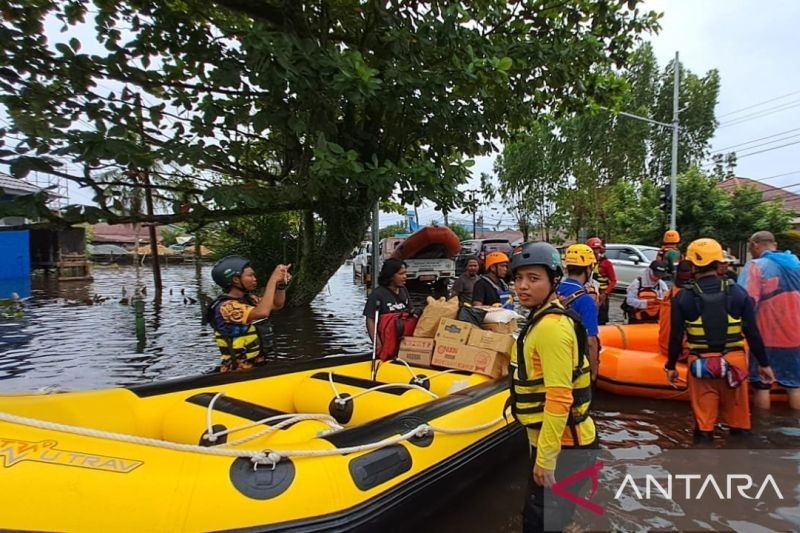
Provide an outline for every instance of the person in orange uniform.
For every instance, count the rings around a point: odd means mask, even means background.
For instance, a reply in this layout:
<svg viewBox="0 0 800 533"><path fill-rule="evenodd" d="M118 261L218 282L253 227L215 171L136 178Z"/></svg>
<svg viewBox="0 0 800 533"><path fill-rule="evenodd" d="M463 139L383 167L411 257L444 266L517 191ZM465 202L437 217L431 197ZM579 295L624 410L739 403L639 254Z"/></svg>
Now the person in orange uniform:
<svg viewBox="0 0 800 533"><path fill-rule="evenodd" d="M512 256L511 267L520 304L531 312L512 350L510 376L512 380L510 403L513 417L526 428L530 448L531 474L523 512L523 532L562 531L572 520L575 504L552 493L550 487L557 481L593 465L596 461L598 444L594 422L588 412L591 401L591 384L586 332L574 312L565 310L558 298L556 288L562 275L560 255L554 247L543 242L525 244L521 251ZM570 492L580 492L588 478L570 485Z"/></svg>
<svg viewBox="0 0 800 533"><path fill-rule="evenodd" d="M664 262L667 266L670 276L674 278L678 265L683 258L679 249L681 237L678 231L671 229L663 233L662 241L662 245L657 256L658 259Z"/></svg>
<svg viewBox="0 0 800 533"><path fill-rule="evenodd" d="M725 259L720 244L713 239L703 238L692 242L687 249L687 258L693 266L695 281L675 297L671 309L671 327L668 360L665 366L668 380L673 383L679 378L675 366L681 353L684 333L689 351L688 387L695 424L695 442L711 441L718 417L728 425L731 435L749 434L751 427L747 379L747 360L744 350L745 337L752 355L758 360L760 380L766 384L775 381L756 322L754 302L743 288L717 276L718 263Z"/></svg>
<svg viewBox="0 0 800 533"><path fill-rule="evenodd" d="M610 297L617 283L614 267L610 260L605 257L605 247L603 241L598 237L592 237L587 240L586 244L593 250L597 260L593 273L593 280L597 282L599 291L598 294L598 324L603 325L607 324L609 319L609 311Z"/></svg>
<svg viewBox="0 0 800 533"><path fill-rule="evenodd" d="M628 286L625 301L622 307L628 318L628 323L632 324L639 323L654 323L658 322L661 301L670 287L662 280L668 273L667 265L659 260L653 260L642 276L640 276Z"/></svg>
<svg viewBox="0 0 800 533"><path fill-rule="evenodd" d="M668 291L660 302L659 323L659 352L663 357L667 358L669 345L671 312L671 307L672 301L682 289L692 282L693 277L692 266L689 261L682 260L677 267L673 286ZM682 353L678 360L686 360L688 357L688 348L684 341Z"/></svg>

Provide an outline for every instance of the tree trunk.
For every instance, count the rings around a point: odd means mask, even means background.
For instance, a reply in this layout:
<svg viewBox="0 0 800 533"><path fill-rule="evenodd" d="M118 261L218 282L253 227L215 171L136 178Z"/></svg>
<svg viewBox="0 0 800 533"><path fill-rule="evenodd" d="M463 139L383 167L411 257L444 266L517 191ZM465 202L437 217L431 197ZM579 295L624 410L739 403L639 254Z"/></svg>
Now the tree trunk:
<svg viewBox="0 0 800 533"><path fill-rule="evenodd" d="M294 306L308 305L325 286L330 278L340 268L344 261L363 238L371 219L370 203L365 202L360 205L347 208L334 205L323 209L317 214L321 220L322 226L319 237L316 236L314 214L311 210L304 212L302 235L302 256L288 294L287 305Z"/></svg>

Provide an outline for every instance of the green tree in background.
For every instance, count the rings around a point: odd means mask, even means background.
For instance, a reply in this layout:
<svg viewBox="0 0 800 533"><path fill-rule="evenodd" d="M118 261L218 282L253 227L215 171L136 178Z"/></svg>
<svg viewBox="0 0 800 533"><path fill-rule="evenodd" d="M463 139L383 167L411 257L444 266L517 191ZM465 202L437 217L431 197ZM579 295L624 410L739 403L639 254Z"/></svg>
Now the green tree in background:
<svg viewBox="0 0 800 533"><path fill-rule="evenodd" d="M554 228L574 237L582 230L595 234L612 235L621 216L613 198L622 190L648 192L647 182L660 185L668 178L671 153L671 130L617 114L609 110L594 108L566 117L546 117L522 131L505 149L495 168L500 184L499 188L512 198L509 202L520 212L520 230L528 215L544 237L550 235ZM615 109L664 122L671 122L674 64L670 63L660 70L650 44L644 44L637 49L615 79L624 89ZM719 75L715 69L700 77L679 65L681 69L680 96L683 110L679 151L679 172L684 172L704 159L715 127L714 110L719 90Z"/></svg>
<svg viewBox="0 0 800 533"><path fill-rule="evenodd" d="M678 178L678 208L676 220L684 246L693 240L702 237L712 237L728 247L735 248L757 231L766 230L778 234L787 229L793 214L777 202L764 201L761 192L752 187L743 187L728 191L721 189L716 177L704 175L694 167ZM666 214L660 210L660 190L649 181L639 186L621 181L612 188L608 203L608 211L613 214L610 220L614 229L606 237L611 240L636 243L658 245L666 225Z"/></svg>
<svg viewBox="0 0 800 533"><path fill-rule="evenodd" d="M380 229L379 234L379 238L382 239L395 236L395 234L404 234L409 232L404 222L400 222L398 223L389 225L385 227Z"/></svg>
<svg viewBox="0 0 800 533"><path fill-rule="evenodd" d="M460 2L446 1L416 2L227 0L166 2L159 0L90 1L8 0L0 5L4 22L0 28L0 102L11 126L0 130L0 161L18 178L34 170L56 175L93 190L98 206L68 208L61 219L70 222L104 218L111 222L203 223L243 216L299 211L300 260L289 296L291 304L309 303L365 233L373 204L390 198L412 205L426 198L452 213L461 198L457 188L469 178L472 157L493 152L492 139L504 139L546 109L565 113L585 108L587 101L612 106L619 87L608 68L623 66L642 33L657 28L657 14L639 8L637 0L549 2L545 0ZM155 168L162 181L155 187L181 199L168 214L115 213L103 174ZM52 216L39 202L39 215ZM61 23L61 35L47 31ZM142 183L114 183L140 189ZM94 31L83 43L77 36Z"/></svg>

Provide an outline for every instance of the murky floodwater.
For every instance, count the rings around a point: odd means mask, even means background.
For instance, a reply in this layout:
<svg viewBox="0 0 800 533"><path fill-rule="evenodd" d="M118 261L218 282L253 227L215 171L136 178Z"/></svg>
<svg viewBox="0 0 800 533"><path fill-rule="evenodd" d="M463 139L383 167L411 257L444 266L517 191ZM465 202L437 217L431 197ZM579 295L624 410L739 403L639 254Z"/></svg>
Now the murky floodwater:
<svg viewBox="0 0 800 533"><path fill-rule="evenodd" d="M71 390L135 384L209 371L219 360L210 327L203 325L202 293L214 294L209 265L197 270L191 265L169 266L163 269L164 293L160 304L153 301L150 271L137 271L132 267L96 267L94 282L57 283L43 278L34 280L32 297L25 302L24 317L16 320L0 320L0 390L4 392L47 389ZM603 459L613 468L601 472L601 485L610 479L612 469L646 457L649 464L658 464L667 449L692 448L691 417L688 403L614 397L598 393L593 409L603 447ZM274 315L277 349L284 357L312 357L325 354L366 352L370 348L361 313L365 296L363 289L352 285L350 265L343 266L309 308L284 310ZM415 527L440 531L467 532L517 531L521 529L520 510L528 473L526 451L522 450L489 475L478 479L442 511ZM608 508L602 527L620 530L727 528L735 530L800 530L800 489L796 489L779 515L766 511L743 521L713 515L706 522L683 522L668 505L633 505L617 502ZM789 450L800 450L800 417L781 404L767 414L755 412L753 417L755 437L734 443L720 438L715 446ZM145 337L137 337L133 297L144 300ZM783 466L800 479L800 460Z"/></svg>

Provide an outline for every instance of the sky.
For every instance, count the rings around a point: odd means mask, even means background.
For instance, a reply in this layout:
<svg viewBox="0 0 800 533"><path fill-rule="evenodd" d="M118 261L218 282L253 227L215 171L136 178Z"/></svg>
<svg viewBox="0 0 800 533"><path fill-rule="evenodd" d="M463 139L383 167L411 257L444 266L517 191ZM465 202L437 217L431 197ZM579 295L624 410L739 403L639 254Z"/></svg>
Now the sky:
<svg viewBox="0 0 800 533"><path fill-rule="evenodd" d="M715 67L720 73L721 85L717 110L719 125L711 147L711 151L735 145L740 158L735 175L759 180L800 193L800 143L779 148L775 147L800 141L800 72L798 56L800 49L800 0L649 0L643 6L663 13L660 33L647 38L652 44L661 68L673 59L676 51L685 67L700 76ZM514 223L511 216L499 205L485 209L484 219L494 221L502 220L501 228ZM492 174L494 157L477 158L471 187L476 186L481 172ZM421 224L443 219L429 204L418 210ZM394 214L382 214L381 227L399 221L401 217ZM741 144L765 137L769 138L747 144ZM765 149L762 153L744 156Z"/></svg>
<svg viewBox="0 0 800 533"><path fill-rule="evenodd" d="M720 71L721 83L717 114L720 124L712 143L712 150L734 146L740 157L736 175L761 180L800 193L800 144L790 144L800 141L800 71L796 54L800 49L800 30L796 27L800 16L800 0L648 0L643 8L663 12L660 32L647 38L653 46L662 69L679 51L681 63L700 76L714 67ZM499 204L482 209L486 224L500 228L513 227L513 217ZM477 187L480 172L493 175L494 157L479 157L473 169L473 179L468 188ZM427 224L433 220L442 220L442 216L428 202L418 209L420 223ZM72 185L69 191L70 202L91 203L91 194L86 190L78 190ZM399 221L404 217L393 213L382 213L380 223L382 227ZM469 215L453 213L450 221L468 221Z"/></svg>

